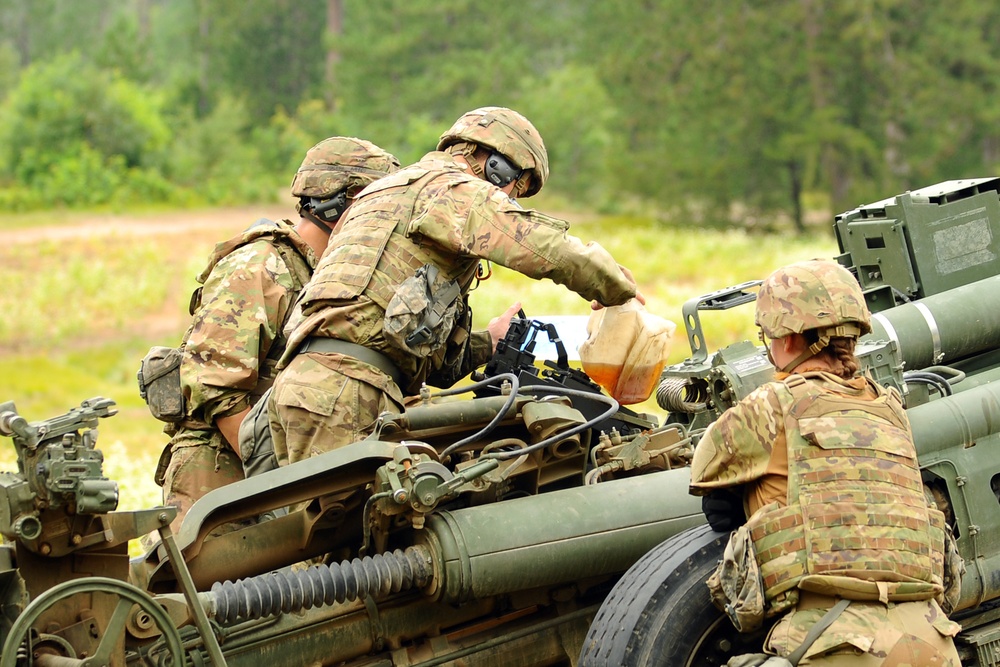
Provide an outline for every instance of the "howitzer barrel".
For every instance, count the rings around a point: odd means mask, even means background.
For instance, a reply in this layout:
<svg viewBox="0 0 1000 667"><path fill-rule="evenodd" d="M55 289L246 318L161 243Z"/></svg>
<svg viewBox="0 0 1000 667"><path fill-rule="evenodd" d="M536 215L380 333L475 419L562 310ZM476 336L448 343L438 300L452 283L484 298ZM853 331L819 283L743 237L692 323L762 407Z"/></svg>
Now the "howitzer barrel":
<svg viewBox="0 0 1000 667"><path fill-rule="evenodd" d="M399 428L412 431L440 428L453 428L464 425L488 422L505 409L509 397L499 396L497 397L478 398L468 401L455 401L448 403L439 403L431 405L410 407L403 413L386 415L388 420L385 432L390 433ZM517 410L510 410L509 417L514 415Z"/></svg>
<svg viewBox="0 0 1000 667"><path fill-rule="evenodd" d="M875 314L872 321L873 332L867 337L878 340L893 340L897 342L907 371L961 359L1000 346L1000 275L965 285Z"/></svg>
<svg viewBox="0 0 1000 667"><path fill-rule="evenodd" d="M657 544L680 531L704 522L700 499L687 495L690 471L684 468L459 510L438 512L428 518L425 537L442 559L438 564L445 598L453 601L480 598L625 571L632 563Z"/></svg>

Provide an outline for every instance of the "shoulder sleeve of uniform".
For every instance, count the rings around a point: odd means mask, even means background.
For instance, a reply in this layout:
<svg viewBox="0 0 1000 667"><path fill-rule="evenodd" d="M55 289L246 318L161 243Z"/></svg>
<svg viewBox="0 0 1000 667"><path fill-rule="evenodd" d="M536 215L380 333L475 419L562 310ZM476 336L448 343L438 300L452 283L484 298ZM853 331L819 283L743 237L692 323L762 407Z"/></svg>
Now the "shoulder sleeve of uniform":
<svg viewBox="0 0 1000 667"><path fill-rule="evenodd" d="M191 331L186 342L181 368L181 383L189 404L189 417L210 424L215 416L236 411L247 401L247 395L256 385L260 368L275 338L281 333L279 329L289 306L289 273L277 252L269 242L261 240L239 248L222 259L213 269L205 281L200 307L194 315Z"/></svg>
<svg viewBox="0 0 1000 667"><path fill-rule="evenodd" d="M754 391L742 401L725 412L708 428L696 447L691 468L691 494L703 495L714 488L723 488L745 484L761 478L766 472L770 458L772 445L784 428L778 398L773 384L767 384Z"/></svg>
<svg viewBox="0 0 1000 667"><path fill-rule="evenodd" d="M530 209L523 209L500 190L481 180L457 183L445 196L452 199L453 225L421 225L418 218L410 231L416 231L458 252L492 261L535 279L548 278L576 292L588 300L595 299L605 305L618 305L635 296L635 285L629 281L611 255L597 243L585 243L568 233L569 223Z"/></svg>

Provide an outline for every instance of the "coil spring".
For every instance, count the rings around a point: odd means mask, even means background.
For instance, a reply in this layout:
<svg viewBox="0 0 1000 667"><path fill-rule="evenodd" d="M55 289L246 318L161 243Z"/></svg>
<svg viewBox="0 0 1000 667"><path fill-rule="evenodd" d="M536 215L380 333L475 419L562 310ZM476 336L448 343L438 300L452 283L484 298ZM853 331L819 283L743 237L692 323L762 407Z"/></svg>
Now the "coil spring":
<svg viewBox="0 0 1000 667"><path fill-rule="evenodd" d="M656 401L660 407L671 412L688 413L694 413L705 409L707 402L707 394L704 388L695 385L686 379L668 378L661 382L656 391Z"/></svg>
<svg viewBox="0 0 1000 667"><path fill-rule="evenodd" d="M377 597L413 587L423 587L432 579L430 554L426 548L418 546L354 560L315 566L299 571L282 570L232 582L214 583L211 590L215 598L215 618L221 625L231 625L237 621L256 619L276 614L293 612L370 596Z"/></svg>

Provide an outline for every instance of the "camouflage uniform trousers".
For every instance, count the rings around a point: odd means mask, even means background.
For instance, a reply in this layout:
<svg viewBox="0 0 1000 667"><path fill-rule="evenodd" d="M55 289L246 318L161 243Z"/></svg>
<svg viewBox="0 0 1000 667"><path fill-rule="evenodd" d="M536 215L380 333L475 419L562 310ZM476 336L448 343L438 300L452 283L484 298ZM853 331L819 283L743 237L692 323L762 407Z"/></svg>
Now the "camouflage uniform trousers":
<svg viewBox="0 0 1000 667"><path fill-rule="evenodd" d="M361 440L371 434L377 418L383 411L402 411L402 395L395 383L380 371L355 359L337 354L307 352L294 357L278 375L268 400L268 414L276 458L280 465L287 465Z"/></svg>
<svg viewBox="0 0 1000 667"><path fill-rule="evenodd" d="M164 474L162 486L164 504L178 507L178 514L171 523L171 530L177 535L184 518L194 503L211 491L244 479L242 461L228 445L223 443L221 432L209 430L192 430L182 429L170 442L170 458ZM212 535L219 535L241 527L245 523L233 523L220 526L212 531Z"/></svg>
<svg viewBox="0 0 1000 667"><path fill-rule="evenodd" d="M883 604L878 602L854 601L844 611L817 639L807 651L800 665L831 667L962 667L952 638L960 629L959 625L949 620L936 602L930 600ZM800 602L798 608L781 618L771 631L767 643L769 651L785 656L798 648L811 628L826 612L829 605L817 606Z"/></svg>

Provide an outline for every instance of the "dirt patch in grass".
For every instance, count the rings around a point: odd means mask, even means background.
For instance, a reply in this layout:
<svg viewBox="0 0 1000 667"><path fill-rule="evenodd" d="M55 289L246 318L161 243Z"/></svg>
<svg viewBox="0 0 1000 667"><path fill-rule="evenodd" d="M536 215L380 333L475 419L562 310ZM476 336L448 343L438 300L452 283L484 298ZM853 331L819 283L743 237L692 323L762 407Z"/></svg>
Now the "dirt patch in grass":
<svg viewBox="0 0 1000 667"><path fill-rule="evenodd" d="M195 278L215 244L235 235L261 217L273 219L295 217L292 206L273 205L235 208L142 214L70 215L52 223L0 231L0 256L6 263L6 288L13 290L14 302L7 307L7 317L47 320L49 326L27 327L8 320L7 335L0 322L0 355L22 354L58 347L86 348L138 337L159 341L176 338L188 324L187 303ZM48 283L55 272L75 263L90 268L109 261L108 271L122 270L130 260L130 247L135 249L136 288L159 289L164 297L140 304L113 305L110 312L91 307L86 322L70 335L58 333L60 322L65 323L76 304L94 301L94 293L84 294L65 278L60 284L67 292L64 307L58 294L39 294L40 286Z"/></svg>

